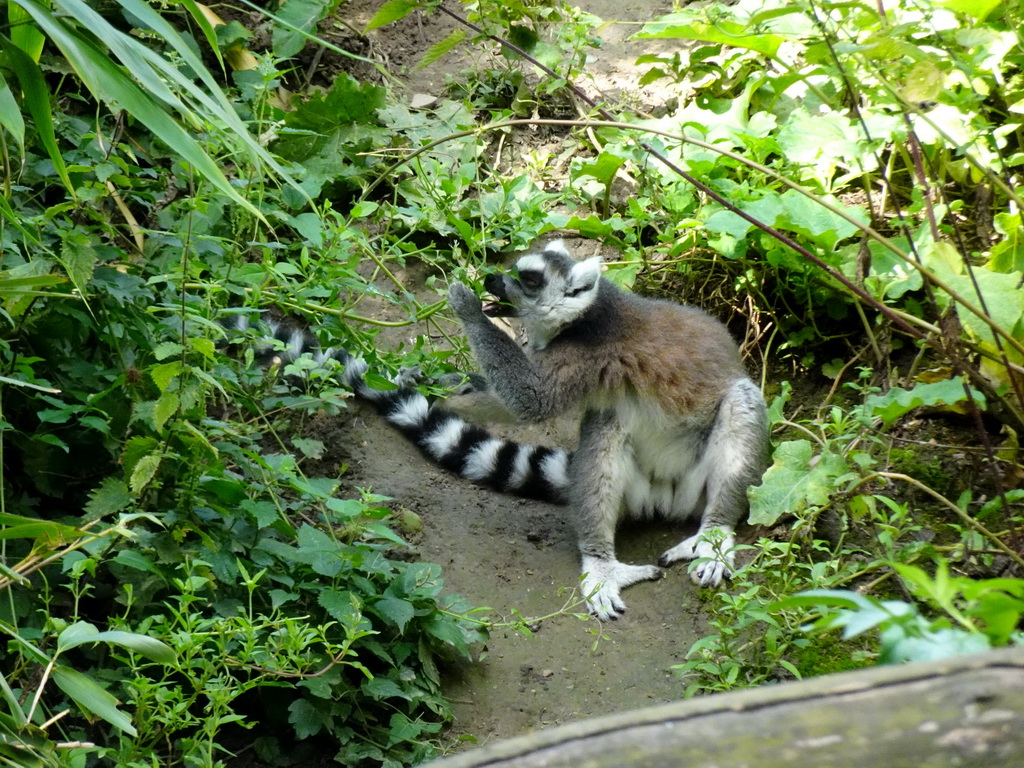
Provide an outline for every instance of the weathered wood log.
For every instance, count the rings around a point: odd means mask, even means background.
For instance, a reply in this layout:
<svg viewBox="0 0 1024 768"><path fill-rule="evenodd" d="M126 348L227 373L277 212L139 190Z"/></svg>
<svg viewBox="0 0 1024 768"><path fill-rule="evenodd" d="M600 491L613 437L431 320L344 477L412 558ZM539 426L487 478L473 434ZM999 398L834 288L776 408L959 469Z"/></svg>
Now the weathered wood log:
<svg viewBox="0 0 1024 768"><path fill-rule="evenodd" d="M588 720L536 732L471 750L431 763L431 768L770 768L781 765L787 768L1022 768L1024 764L1024 647L932 662L872 668L779 685L715 695Z"/></svg>

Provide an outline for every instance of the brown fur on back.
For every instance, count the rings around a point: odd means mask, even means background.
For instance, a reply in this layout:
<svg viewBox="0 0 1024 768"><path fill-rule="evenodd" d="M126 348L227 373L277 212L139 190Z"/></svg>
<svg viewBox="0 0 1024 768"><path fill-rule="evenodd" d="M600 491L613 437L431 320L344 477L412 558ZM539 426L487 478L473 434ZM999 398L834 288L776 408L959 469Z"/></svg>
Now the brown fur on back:
<svg viewBox="0 0 1024 768"><path fill-rule="evenodd" d="M578 363L580 350L575 341L563 343L556 337L548 347L534 354L536 361L552 379L575 390L579 397L597 404L618 399L624 392L633 391L643 399L656 402L669 416L699 416L713 410L731 383L746 375L735 344L725 326L700 309L623 293L603 281L601 289L605 301L615 295L612 305L615 313L613 332L588 335L587 321L582 321L576 336L587 338L586 355L590 363L582 367Z"/></svg>

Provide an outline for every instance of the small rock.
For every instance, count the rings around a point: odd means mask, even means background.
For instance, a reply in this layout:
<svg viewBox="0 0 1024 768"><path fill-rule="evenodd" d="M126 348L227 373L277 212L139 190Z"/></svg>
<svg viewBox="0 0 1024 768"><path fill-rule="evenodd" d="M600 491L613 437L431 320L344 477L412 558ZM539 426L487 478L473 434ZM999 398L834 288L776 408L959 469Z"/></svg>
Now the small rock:
<svg viewBox="0 0 1024 768"><path fill-rule="evenodd" d="M417 93L412 95L410 102L410 106L415 109L424 109L433 106L438 101L437 97L427 94Z"/></svg>

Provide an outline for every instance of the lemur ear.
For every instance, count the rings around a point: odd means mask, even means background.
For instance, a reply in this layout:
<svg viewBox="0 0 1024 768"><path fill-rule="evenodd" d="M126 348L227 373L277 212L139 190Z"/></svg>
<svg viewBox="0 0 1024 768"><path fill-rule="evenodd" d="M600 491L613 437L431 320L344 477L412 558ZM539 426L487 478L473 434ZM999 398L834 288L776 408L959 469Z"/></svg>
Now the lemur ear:
<svg viewBox="0 0 1024 768"><path fill-rule="evenodd" d="M593 289L601 275L602 267L602 261L600 256L595 256L574 265L568 275L566 295L576 295Z"/></svg>
<svg viewBox="0 0 1024 768"><path fill-rule="evenodd" d="M553 240L547 243L543 246L542 253L552 253L564 256L571 257L563 239L559 238L560 239Z"/></svg>

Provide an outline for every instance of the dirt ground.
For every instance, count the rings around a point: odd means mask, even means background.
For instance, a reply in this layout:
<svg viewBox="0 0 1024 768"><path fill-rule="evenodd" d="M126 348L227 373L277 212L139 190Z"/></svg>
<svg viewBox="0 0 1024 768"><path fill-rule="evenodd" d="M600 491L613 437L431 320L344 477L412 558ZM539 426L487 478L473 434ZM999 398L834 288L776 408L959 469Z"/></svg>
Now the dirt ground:
<svg viewBox="0 0 1024 768"><path fill-rule="evenodd" d="M452 750L474 741L481 744L578 719L681 699L685 685L669 668L683 659L692 642L706 634L707 611L682 566L669 570L661 581L634 586L624 594L629 610L621 620L607 624L565 615L539 622L532 637L510 630L495 630L482 661L448 670L447 693L454 703L455 722L444 738ZM574 536L563 508L519 500L480 489L433 466L370 409L354 403L349 417L318 424L318 437L335 450L332 460L348 465L345 482L386 495L422 519L422 532L415 537L418 558L442 565L448 589L493 610L492 617L539 617L558 612L567 602L580 574ZM671 3L663 0L589 0L578 5L610 23L599 30L605 44L589 58L587 91L654 107L659 96L651 90L637 91L633 60L652 48L625 41L637 22L671 10ZM490 55L486 50L466 51L421 70L410 70L428 46L443 38L456 23L438 13L428 19L412 16L371 34L368 53L409 84L409 94L443 95L444 79ZM693 531L646 525L642 530L619 533L619 555L626 562L649 563ZM494 431L525 441L572 446L574 424L562 423L544 428L502 428ZM350 27L362 30L381 0L353 0L340 10ZM413 338L418 329L407 329L391 341ZM405 274L402 282L417 284L416 274Z"/></svg>

